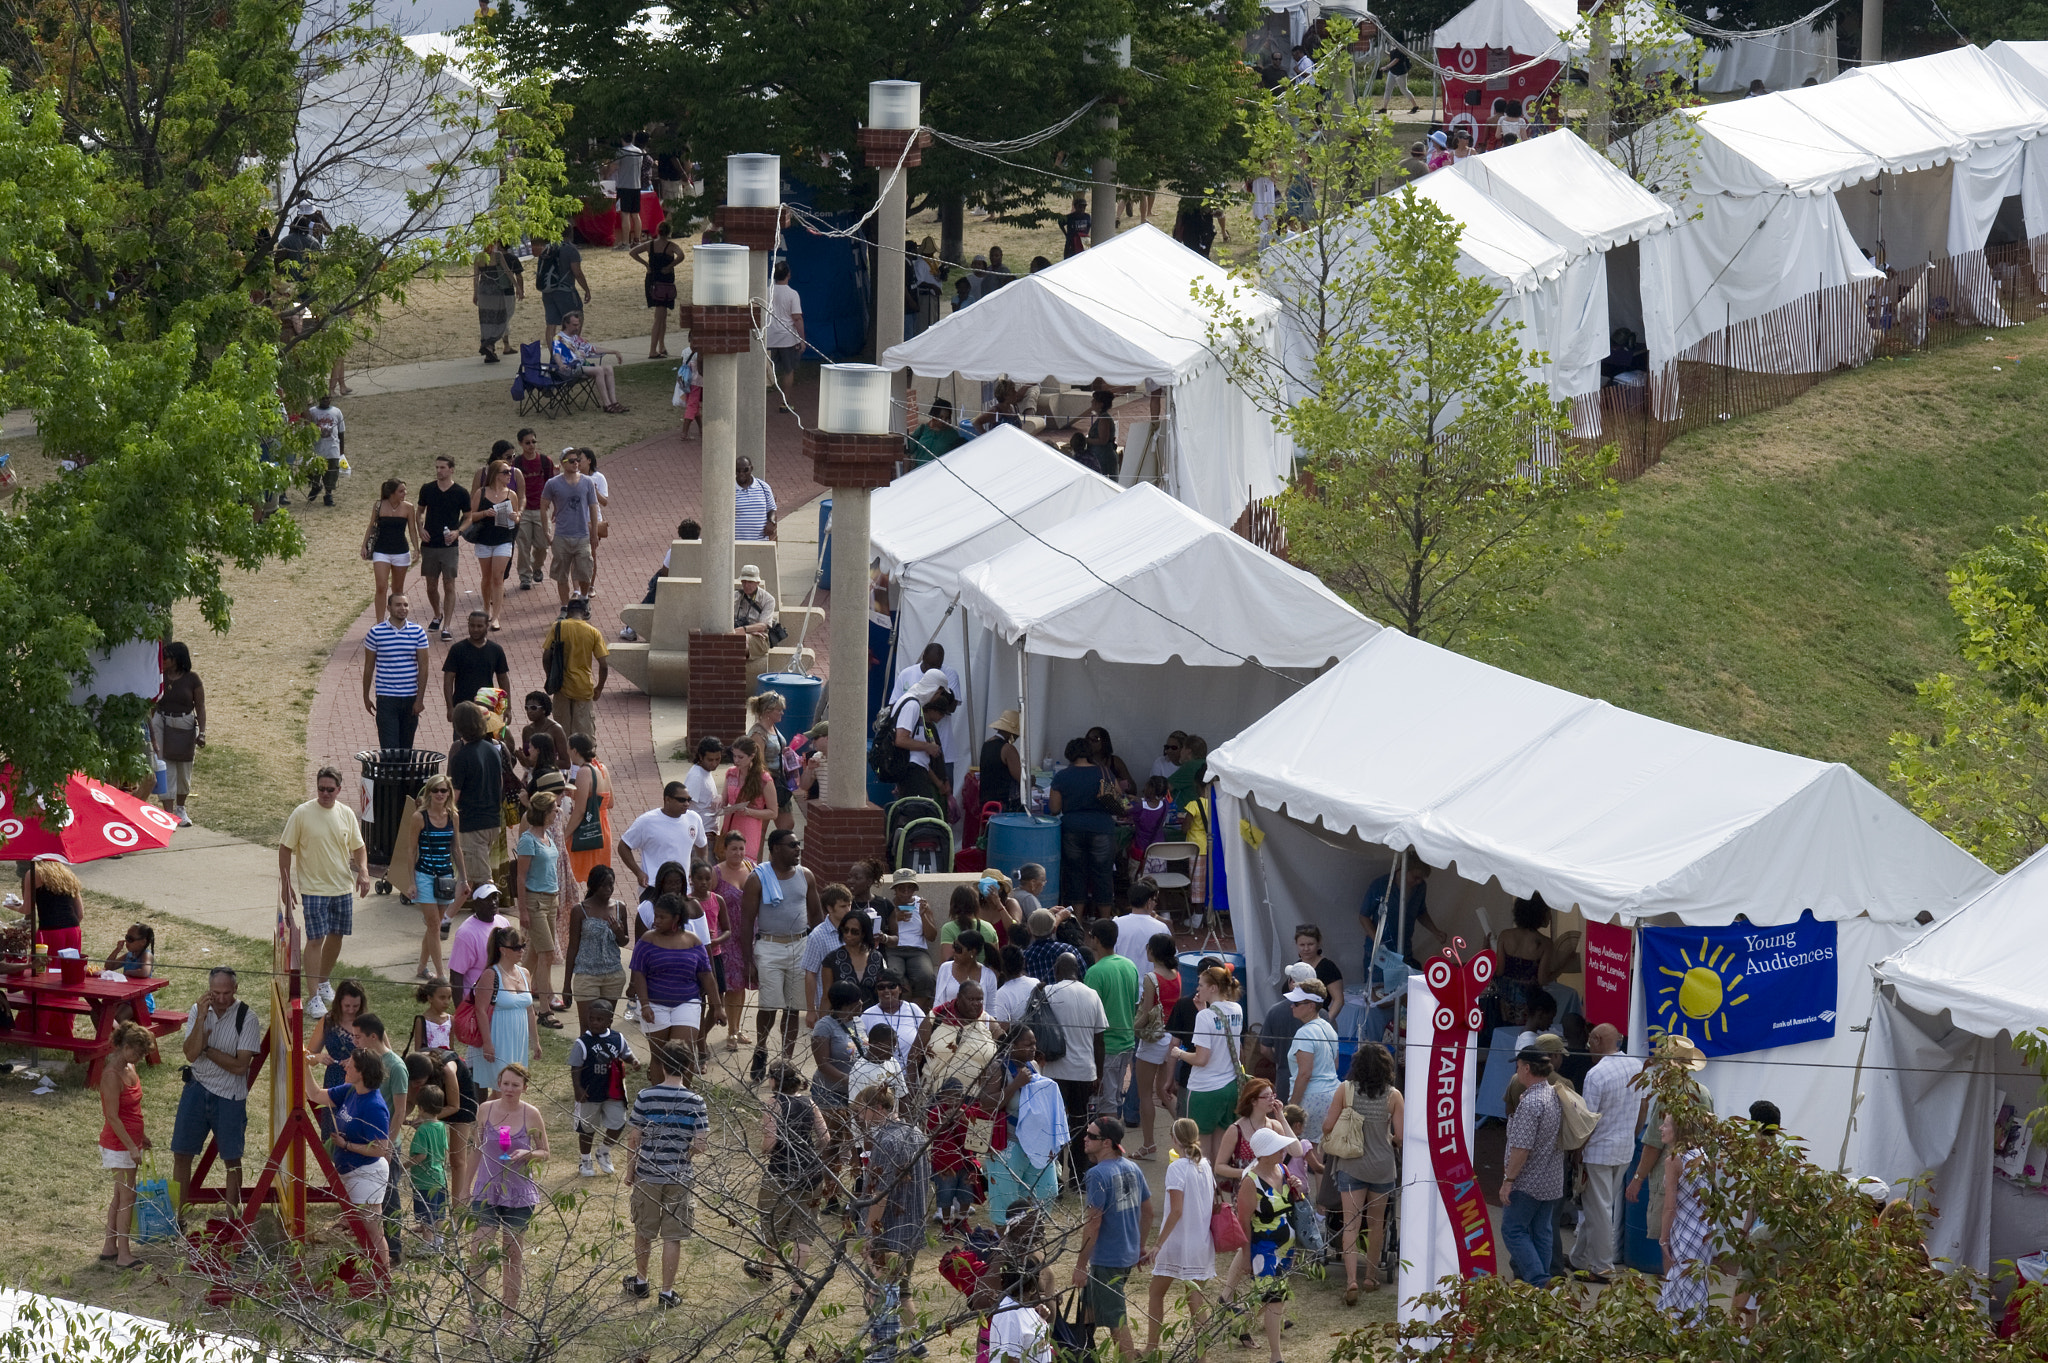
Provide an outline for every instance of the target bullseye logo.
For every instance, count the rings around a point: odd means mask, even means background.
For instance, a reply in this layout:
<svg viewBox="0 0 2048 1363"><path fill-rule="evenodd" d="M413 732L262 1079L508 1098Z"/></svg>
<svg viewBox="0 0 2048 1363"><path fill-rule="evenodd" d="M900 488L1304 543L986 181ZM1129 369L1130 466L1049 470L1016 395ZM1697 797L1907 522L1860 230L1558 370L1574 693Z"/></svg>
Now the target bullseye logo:
<svg viewBox="0 0 2048 1363"><path fill-rule="evenodd" d="M20 836L24 830L24 825L20 820L9 818L0 821L0 835L10 840Z"/></svg>
<svg viewBox="0 0 2048 1363"><path fill-rule="evenodd" d="M1457 61L1458 69L1469 74L1477 69L1478 55L1475 50L1462 47L1458 49Z"/></svg>
<svg viewBox="0 0 2048 1363"><path fill-rule="evenodd" d="M141 806L141 814L158 827L167 831L175 831L177 824L175 818L166 812L155 806L146 804Z"/></svg>
<svg viewBox="0 0 2048 1363"><path fill-rule="evenodd" d="M116 803L108 792L95 786L89 792L94 800L110 808L115 807Z"/></svg>
<svg viewBox="0 0 2048 1363"><path fill-rule="evenodd" d="M1456 1015L1449 1006L1441 1006L1436 1010L1433 1020L1434 1026L1438 1032L1449 1032L1456 1026Z"/></svg>
<svg viewBox="0 0 2048 1363"><path fill-rule="evenodd" d="M138 831L133 825L122 823L108 823L102 830L105 840L116 847L133 848L139 843L140 835Z"/></svg>

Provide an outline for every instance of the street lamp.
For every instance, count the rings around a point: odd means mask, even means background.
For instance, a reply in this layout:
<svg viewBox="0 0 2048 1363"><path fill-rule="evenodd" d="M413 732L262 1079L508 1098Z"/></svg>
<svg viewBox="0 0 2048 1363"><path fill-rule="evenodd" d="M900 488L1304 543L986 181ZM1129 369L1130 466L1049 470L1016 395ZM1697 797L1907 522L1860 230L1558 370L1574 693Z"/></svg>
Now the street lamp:
<svg viewBox="0 0 2048 1363"><path fill-rule="evenodd" d="M882 177L877 223L876 315L875 356L879 360L904 339L905 258L902 249L907 211L907 176L905 172L921 164L921 152L930 135L921 130L921 85L912 81L887 80L870 83L869 124L858 133L866 164ZM892 390L899 399L903 394L905 379L892 380Z"/></svg>
<svg viewBox="0 0 2048 1363"><path fill-rule="evenodd" d="M692 247L693 270L690 340L703 362L702 443L702 581L698 627L707 634L730 635L732 628L731 587L734 572L735 470L737 452L738 360L747 351L753 328L748 300L751 250L739 244L700 244ZM693 637L693 682L698 651Z"/></svg>
<svg viewBox="0 0 2048 1363"><path fill-rule="evenodd" d="M829 364L821 367L819 423L804 434L804 451L813 460L815 481L832 489L831 568L835 589L849 606L828 613L830 676L835 679L827 700L832 733L846 736L838 756L828 764L824 808L813 805L805 855L817 841L820 855L839 858L820 864L837 866L848 848L858 851L864 840L881 840L881 811L868 803L861 745L869 727L865 678L868 664L867 613L859 597L869 582L871 491L890 483L904 450L903 435L895 430L891 370L868 364Z"/></svg>
<svg viewBox="0 0 2048 1363"><path fill-rule="evenodd" d="M780 217L780 157L772 154L735 154L728 156L726 202L714 214L727 242L750 248L748 300L758 333L764 329L768 314L769 272ZM767 479L768 469L765 443L767 358L764 339L758 334L752 339L739 371L739 404L736 440L737 452L752 460L758 477Z"/></svg>

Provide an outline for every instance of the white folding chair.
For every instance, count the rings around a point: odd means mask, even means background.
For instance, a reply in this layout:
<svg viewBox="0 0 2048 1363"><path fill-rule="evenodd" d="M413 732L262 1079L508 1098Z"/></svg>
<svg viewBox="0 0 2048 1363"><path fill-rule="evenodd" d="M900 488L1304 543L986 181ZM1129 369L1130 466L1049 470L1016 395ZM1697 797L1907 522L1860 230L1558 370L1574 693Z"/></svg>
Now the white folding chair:
<svg viewBox="0 0 2048 1363"><path fill-rule="evenodd" d="M1192 914L1191 886L1194 863L1200 849L1194 844L1186 842L1155 842L1148 845L1145 856L1147 862L1158 861L1164 863L1166 870L1147 873L1161 893L1162 907L1167 894L1176 892L1181 895L1184 913Z"/></svg>

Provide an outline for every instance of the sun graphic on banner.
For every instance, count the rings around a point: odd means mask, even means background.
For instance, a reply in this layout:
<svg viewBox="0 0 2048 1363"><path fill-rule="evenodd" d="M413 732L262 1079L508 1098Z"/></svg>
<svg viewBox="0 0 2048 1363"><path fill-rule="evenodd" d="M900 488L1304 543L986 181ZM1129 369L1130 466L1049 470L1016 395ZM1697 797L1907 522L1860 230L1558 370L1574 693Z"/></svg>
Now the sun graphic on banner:
<svg viewBox="0 0 2048 1363"><path fill-rule="evenodd" d="M1745 977L1724 978L1723 969L1732 966L1737 951L1726 945L1709 946L1709 939L1701 938L1697 961L1689 950L1681 948L1679 954L1684 970L1661 966L1658 971L1675 982L1660 989L1656 1012L1665 1032L1684 1032L1680 1017L1698 1022L1703 1039L1712 1040L1712 1026L1719 1025L1725 1034L1729 1029L1728 1011L1748 1001L1750 995L1734 993Z"/></svg>

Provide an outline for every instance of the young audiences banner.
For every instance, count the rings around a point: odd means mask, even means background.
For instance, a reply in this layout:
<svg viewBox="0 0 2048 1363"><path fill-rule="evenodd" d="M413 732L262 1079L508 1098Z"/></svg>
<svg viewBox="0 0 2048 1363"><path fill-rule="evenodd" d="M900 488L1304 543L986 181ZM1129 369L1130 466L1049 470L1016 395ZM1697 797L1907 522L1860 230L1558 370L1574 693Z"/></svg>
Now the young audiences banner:
<svg viewBox="0 0 2048 1363"><path fill-rule="evenodd" d="M1631 969L1634 949L1634 934L1630 927L1588 921L1586 927L1584 945L1585 986L1584 1013L1589 1028L1605 1023L1613 1025L1626 1039L1629 1031Z"/></svg>
<svg viewBox="0 0 2048 1363"><path fill-rule="evenodd" d="M1640 930L1647 1015L1651 1034L1676 1033L1686 1036L1710 1058L1833 1037L1837 1018L1837 922L1816 921L1809 910L1795 923L1762 928L1741 924L1717 928L1644 928Z"/></svg>

